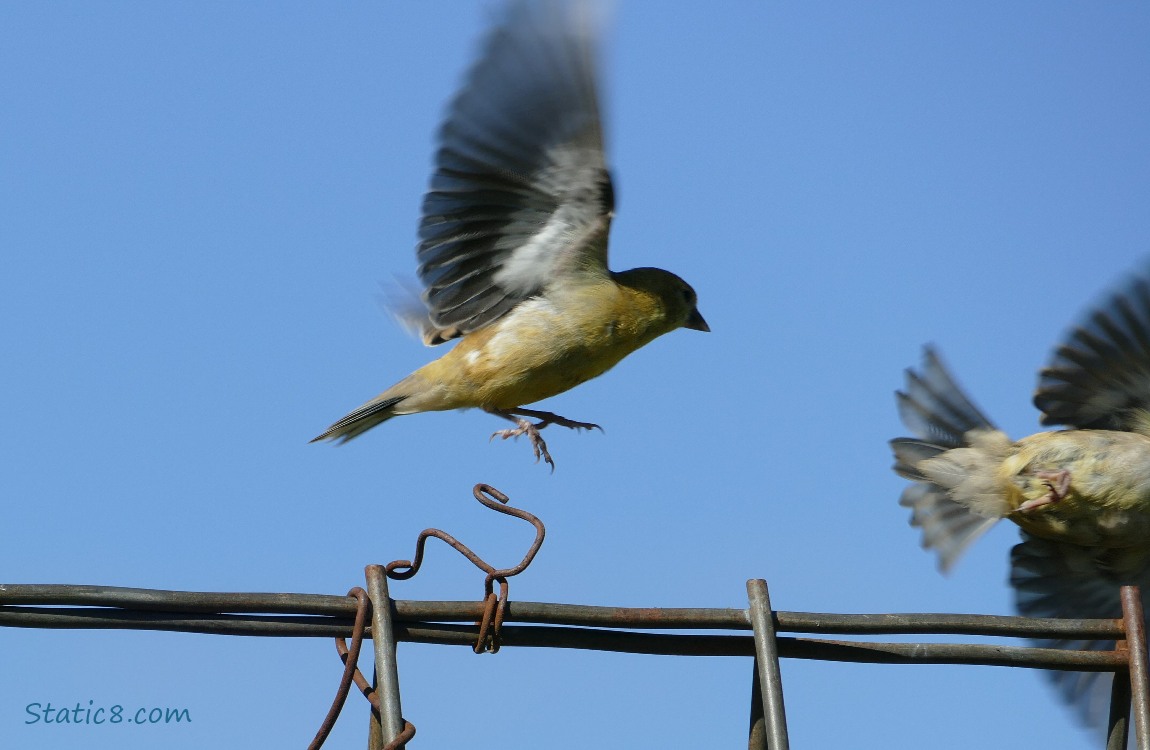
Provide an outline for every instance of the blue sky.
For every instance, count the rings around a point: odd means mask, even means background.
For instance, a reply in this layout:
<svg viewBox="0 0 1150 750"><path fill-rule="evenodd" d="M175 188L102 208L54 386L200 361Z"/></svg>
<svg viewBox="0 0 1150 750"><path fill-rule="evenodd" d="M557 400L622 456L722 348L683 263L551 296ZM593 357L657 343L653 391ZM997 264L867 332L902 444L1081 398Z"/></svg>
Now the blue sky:
<svg viewBox="0 0 1150 750"><path fill-rule="evenodd" d="M394 325L377 301L381 283L414 271L415 230L438 121L486 26L491 3L11 3L0 6L0 363L1 456L0 581L340 594L361 583L364 564L410 557L416 533L429 525L445 528L499 566L517 563L533 531L473 503L470 486L487 481L542 518L550 534L534 566L511 586L517 600L640 606L745 607L745 579L766 578L777 610L1011 613L1006 560L1016 529L996 528L944 579L908 525L885 441L901 433L891 395L926 341L936 342L977 403L1016 437L1038 426L1029 400L1037 370L1068 325L1150 249L1150 6L1133 3L681 3L620 2L614 8L604 71L608 142L619 198L611 245L613 268L660 265L691 281L713 333L674 332L544 409L605 425L605 434L548 433L557 472L532 464L528 445L487 441L498 420L478 412L419 415L394 421L343 447L307 444L323 427L435 355ZM311 739L339 677L330 641L247 639L181 634L0 629L0 736L31 750L79 742L125 747L224 748L257 731L264 745L298 746ZM399 656L405 713L420 729L415 746L583 747L590 732L608 747L720 747L745 743L751 662L508 649L493 657L445 647L401 645ZM792 742L797 747L1096 747L1100 740L1076 725L1037 672L980 667L898 667L785 661L783 672ZM25 726L25 705L47 701L189 708L192 725L120 728ZM391 585L397 599L477 599L482 578L447 550L435 547L418 578ZM367 716L354 695L328 746L362 746Z"/></svg>

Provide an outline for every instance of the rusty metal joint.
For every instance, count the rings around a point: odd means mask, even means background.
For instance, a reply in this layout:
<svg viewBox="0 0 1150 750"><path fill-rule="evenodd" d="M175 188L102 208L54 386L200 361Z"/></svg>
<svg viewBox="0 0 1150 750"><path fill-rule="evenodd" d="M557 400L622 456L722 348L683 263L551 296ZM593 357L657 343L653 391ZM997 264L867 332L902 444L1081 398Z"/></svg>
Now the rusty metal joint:
<svg viewBox="0 0 1150 750"><path fill-rule="evenodd" d="M395 739L385 745L383 750L399 750L416 735L416 727L410 722L405 719L403 728L399 735L396 736Z"/></svg>

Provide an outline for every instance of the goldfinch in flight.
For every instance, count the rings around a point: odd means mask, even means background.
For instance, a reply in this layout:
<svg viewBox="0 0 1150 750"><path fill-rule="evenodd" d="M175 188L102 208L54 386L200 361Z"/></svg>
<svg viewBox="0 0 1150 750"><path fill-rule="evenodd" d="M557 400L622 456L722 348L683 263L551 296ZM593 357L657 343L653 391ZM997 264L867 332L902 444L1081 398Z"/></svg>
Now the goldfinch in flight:
<svg viewBox="0 0 1150 750"><path fill-rule="evenodd" d="M1041 373L1034 401L1044 426L1063 425L1066 429L1042 432L1014 441L995 428L958 387L933 349L927 347L921 370L907 370L905 390L896 393L901 419L916 437L891 440L897 473L914 482L904 490L900 503L912 509L911 524L922 529L924 547L936 550L942 570L948 570L965 548L1000 519L1010 519L1022 529L1023 541L1012 550L1011 581L1019 614L1036 617L1121 618L1120 585L1137 584L1150 594L1150 268L1091 313L1066 339ZM1050 671L1065 701L1078 704L1084 718L1092 724L1105 717L1105 702L1095 699L1099 691L1109 692L1109 675ZM1041 642L1047 646L1065 646L1064 642Z"/></svg>
<svg viewBox="0 0 1150 750"><path fill-rule="evenodd" d="M696 307L696 292L675 274L653 267L612 273L607 266L608 233L615 203L605 158L596 81L596 27L589 2L511 2L452 103L439 132L439 146L419 228L418 273L424 287L419 312L405 315L429 346L459 338L452 349L345 416L313 440L346 441L395 416L441 410L479 408L513 422L516 427L494 433L501 437L528 436L536 456L555 466L539 431L551 423L580 430L598 426L523 407L560 393L604 373L630 353L675 328L710 330Z"/></svg>

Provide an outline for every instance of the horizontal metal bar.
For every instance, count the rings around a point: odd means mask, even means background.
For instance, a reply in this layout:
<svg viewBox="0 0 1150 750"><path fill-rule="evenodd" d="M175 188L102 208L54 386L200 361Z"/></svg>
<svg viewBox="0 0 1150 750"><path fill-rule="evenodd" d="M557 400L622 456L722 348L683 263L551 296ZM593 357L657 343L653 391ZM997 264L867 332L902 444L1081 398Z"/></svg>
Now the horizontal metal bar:
<svg viewBox="0 0 1150 750"><path fill-rule="evenodd" d="M170 631L223 635L241 635L283 637L350 637L353 619L341 617L297 615L284 615L172 613L95 608L0 607L0 626L48 629L124 629Z"/></svg>
<svg viewBox="0 0 1150 750"><path fill-rule="evenodd" d="M874 643L778 637L779 652L782 657L853 662L901 664L961 664L1011 666L1082 671L1111 671L1125 663L1124 657L1112 651L1083 651L982 644ZM294 616L170 614L109 609L50 609L27 607L0 607L0 625L31 628L98 629L116 628L232 635L288 637L347 637L353 624L350 618ZM753 637L744 635L638 633L626 631L575 627L504 625L501 632L502 646L569 648L648 654L707 656L754 656ZM473 646L479 630L474 626L432 623L394 623L398 641L452 645Z"/></svg>
<svg viewBox="0 0 1150 750"><path fill-rule="evenodd" d="M857 634L920 634L943 633L959 635L1006 636L1036 638L1099 638L1112 639L1124 637L1120 619L1031 618L1015 616L925 613L889 614L831 614L775 611L779 631L791 632Z"/></svg>
<svg viewBox="0 0 1150 750"><path fill-rule="evenodd" d="M875 643L784 637L777 637L779 655L788 658L868 663L905 664L960 664L1002 666L1023 666L1048 669L1072 669L1076 671L1111 671L1125 663L1124 657L1112 651L1085 651L974 644L904 643ZM712 656L754 656L754 637L739 635L692 635L637 633L621 631L543 626L505 626L502 631L503 646L570 648L661 655ZM426 624L418 626L397 626L397 638L405 641L469 646L477 631L473 626Z"/></svg>
<svg viewBox="0 0 1150 750"><path fill-rule="evenodd" d="M281 613L290 614L317 614L354 616L356 602L346 596L308 594L199 592L86 585L44 584L0 584L0 604L35 605L82 605L130 609L181 612Z"/></svg>
<svg viewBox="0 0 1150 750"><path fill-rule="evenodd" d="M42 584L0 584L0 605L85 605L147 611L219 613L252 613L347 616L354 616L354 601L342 596L303 594L186 592L113 587ZM941 614L834 614L779 611L775 613L779 631L828 634L948 634L1072 639L1081 638L1121 638L1124 633L1119 620L1030 618L1008 616ZM669 629L718 629L751 630L746 610L726 608L635 608L510 601L507 606L504 621L625 628ZM482 617L482 604L476 601L416 601L394 600L397 621L471 622Z"/></svg>

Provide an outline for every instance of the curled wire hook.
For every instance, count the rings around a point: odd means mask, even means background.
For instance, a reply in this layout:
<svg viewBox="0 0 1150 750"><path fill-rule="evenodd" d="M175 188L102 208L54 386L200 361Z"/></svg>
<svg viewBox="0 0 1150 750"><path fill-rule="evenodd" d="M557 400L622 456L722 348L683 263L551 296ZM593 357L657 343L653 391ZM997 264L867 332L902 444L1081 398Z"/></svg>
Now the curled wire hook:
<svg viewBox="0 0 1150 750"><path fill-rule="evenodd" d="M473 488L473 495L481 504L498 512L528 521L536 528L536 538L521 562L512 568L498 569L486 562L465 545L446 532L433 528L426 529L417 537L415 561L397 560L388 564L385 569L386 575L394 580L406 580L415 575L421 567L425 551L426 542L429 537L438 538L454 548L480 569L488 574L488 585L494 579L511 577L520 573L529 566L542 544L546 533L544 525L537 517L526 511L507 505L509 498L503 493L489 485L480 483Z"/></svg>
<svg viewBox="0 0 1150 750"><path fill-rule="evenodd" d="M336 638L336 644L345 668L334 700L321 726L309 746L309 750L318 750L323 745L331 731L346 701L351 683L355 682L378 710L378 700L360 672L357 665L365 630L369 601L367 594L362 587L355 587L347 593L358 601L352 634L352 642L350 650L343 638Z"/></svg>
<svg viewBox="0 0 1150 750"><path fill-rule="evenodd" d="M465 545L446 532L432 528L423 530L417 538L414 560L395 560L385 567L386 576L395 580L405 580L415 575L422 565L427 539L431 537L438 538L455 549L486 574L484 586L483 617L480 623L480 632L475 648L476 653L487 651L494 653L499 650L498 638L504 615L508 594L508 578L523 572L531 563L544 541L546 530L539 518L527 511L510 506L508 496L487 484L480 483L473 487L473 496L484 506L501 513L525 520L536 528L536 538L519 564L510 568L498 569L486 562ZM494 584L497 580L500 585L500 594L494 594Z"/></svg>

